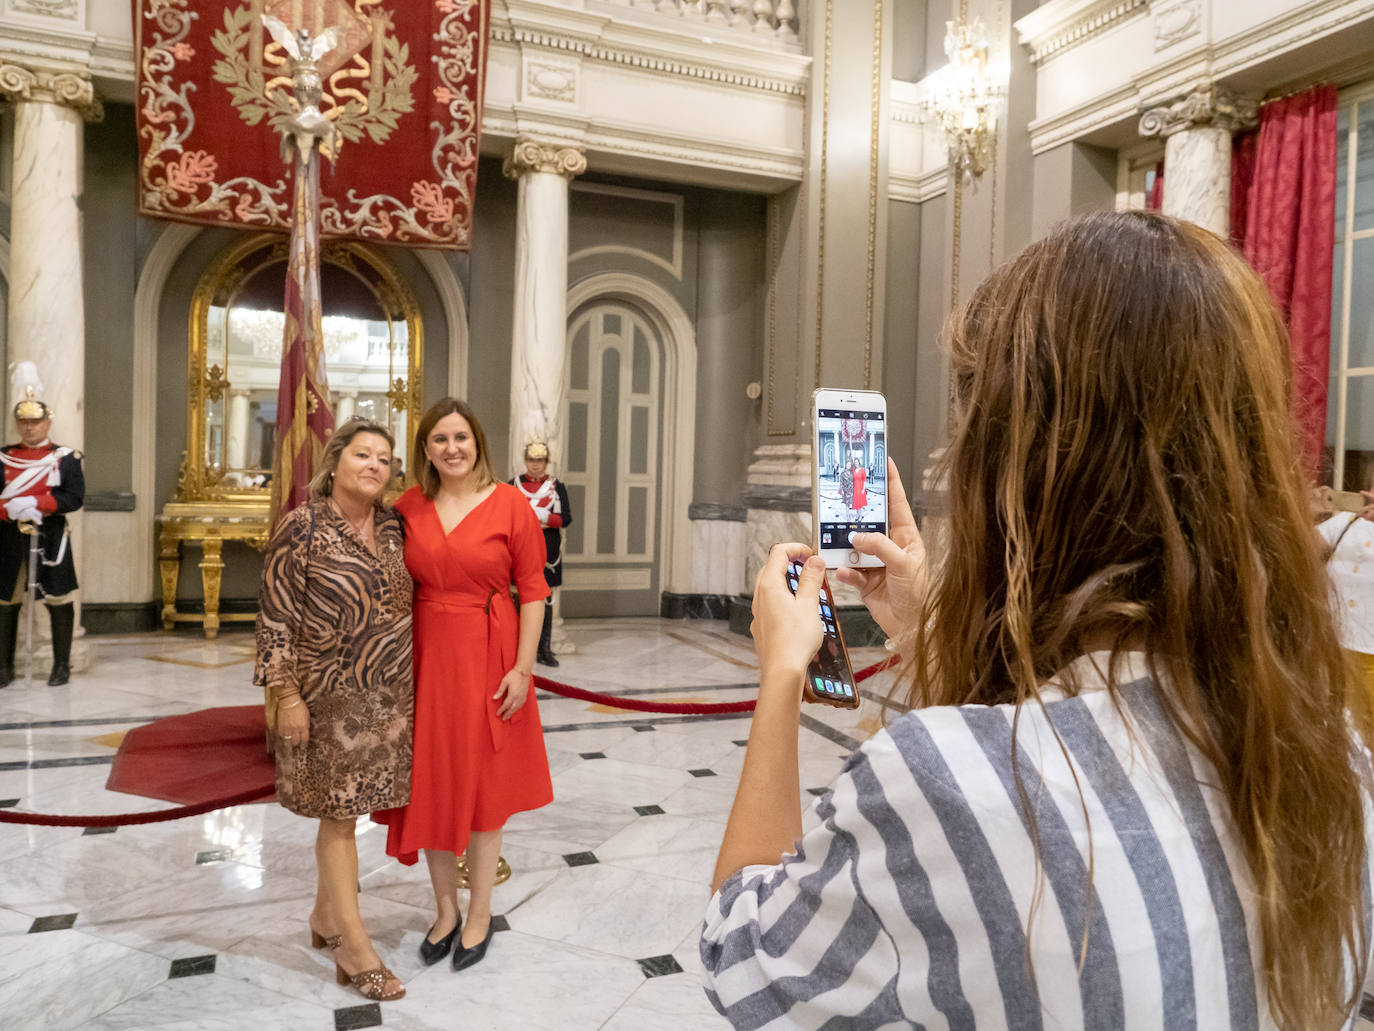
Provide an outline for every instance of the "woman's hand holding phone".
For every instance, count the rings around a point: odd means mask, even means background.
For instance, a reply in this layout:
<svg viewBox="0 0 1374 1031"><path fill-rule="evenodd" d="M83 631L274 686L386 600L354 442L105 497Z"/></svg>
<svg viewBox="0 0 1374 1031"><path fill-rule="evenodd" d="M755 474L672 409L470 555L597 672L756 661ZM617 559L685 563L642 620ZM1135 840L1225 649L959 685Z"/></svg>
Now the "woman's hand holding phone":
<svg viewBox="0 0 1374 1031"><path fill-rule="evenodd" d="M756 580L753 602L751 632L760 664L761 688L788 678L794 682L799 696L803 674L822 643L823 628L819 612L819 597L826 564L803 544L778 544L773 547ZM796 594L790 592L786 580L788 562L794 559L806 559Z"/></svg>
<svg viewBox="0 0 1374 1031"><path fill-rule="evenodd" d="M882 567L862 569L840 568L836 573L841 582L858 589L861 599L883 631L890 637L898 637L916 625L928 584L926 551L894 462L888 458L888 497L890 534L872 533L856 534L851 542L853 548L863 554L877 556L883 563Z"/></svg>

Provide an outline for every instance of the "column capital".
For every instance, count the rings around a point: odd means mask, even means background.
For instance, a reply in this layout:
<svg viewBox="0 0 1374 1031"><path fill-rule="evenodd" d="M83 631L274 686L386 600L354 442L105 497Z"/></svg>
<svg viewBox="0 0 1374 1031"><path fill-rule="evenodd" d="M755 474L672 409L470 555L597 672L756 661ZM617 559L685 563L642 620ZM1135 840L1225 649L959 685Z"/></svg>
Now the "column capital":
<svg viewBox="0 0 1374 1031"><path fill-rule="evenodd" d="M1176 133L1206 125L1233 133L1254 126L1258 117L1258 101L1237 95L1225 87L1210 85L1199 89L1171 103L1146 109L1141 116L1138 128L1139 134L1146 137L1157 136L1166 138Z"/></svg>
<svg viewBox="0 0 1374 1031"><path fill-rule="evenodd" d="M503 161L503 174L508 178L517 178L522 175L535 172L558 174L569 180L586 171L587 164L584 150L581 146L558 142L549 142L524 137L517 139L512 155Z"/></svg>
<svg viewBox="0 0 1374 1031"><path fill-rule="evenodd" d="M71 71L53 71L31 68L0 59L0 94L15 102L25 101L57 104L70 107L79 112L88 121L99 121L103 119L103 105L95 95L92 80L87 76Z"/></svg>

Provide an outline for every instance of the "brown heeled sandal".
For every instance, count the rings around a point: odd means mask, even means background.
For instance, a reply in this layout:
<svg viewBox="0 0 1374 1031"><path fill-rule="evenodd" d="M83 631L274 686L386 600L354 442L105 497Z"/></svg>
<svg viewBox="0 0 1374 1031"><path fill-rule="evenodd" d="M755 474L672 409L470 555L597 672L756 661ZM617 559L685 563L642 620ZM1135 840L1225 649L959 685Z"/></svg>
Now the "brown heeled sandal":
<svg viewBox="0 0 1374 1031"><path fill-rule="evenodd" d="M395 1001L404 997L406 993L404 986L392 994L385 994L385 986L388 980L400 981L385 965L351 976L336 964L336 981L341 986L353 986L363 997L373 1001Z"/></svg>
<svg viewBox="0 0 1374 1031"><path fill-rule="evenodd" d="M326 937L321 935L311 927L310 930L312 947L316 949L323 949L327 948L331 950L339 948L342 942L342 935L335 935Z"/></svg>

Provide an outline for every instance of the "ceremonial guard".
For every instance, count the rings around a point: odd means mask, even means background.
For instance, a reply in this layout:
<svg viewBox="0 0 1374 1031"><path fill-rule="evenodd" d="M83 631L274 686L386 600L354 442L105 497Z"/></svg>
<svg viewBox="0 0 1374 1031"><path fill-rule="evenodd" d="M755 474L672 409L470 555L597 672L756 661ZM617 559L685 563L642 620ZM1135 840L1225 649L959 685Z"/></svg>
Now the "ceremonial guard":
<svg viewBox="0 0 1374 1031"><path fill-rule="evenodd" d="M0 448L0 505L4 506L0 526L0 687L14 679L14 661L20 606L28 594L30 579L28 568L34 533L38 544L37 595L48 609L51 625L53 660L48 685L59 686L69 682L75 611L72 597L78 586L65 515L83 506L84 484L80 452L50 442L51 411L41 399L43 389L33 362L20 362L14 367L11 384L20 442Z"/></svg>
<svg viewBox="0 0 1374 1031"><path fill-rule="evenodd" d="M559 663L551 648L554 591L561 585L561 531L573 522L568 493L564 485L548 473L549 449L543 441L530 441L524 449L525 473L510 481L522 490L541 524L546 548L545 579L552 592L545 602L543 624L537 652L537 663L556 668Z"/></svg>

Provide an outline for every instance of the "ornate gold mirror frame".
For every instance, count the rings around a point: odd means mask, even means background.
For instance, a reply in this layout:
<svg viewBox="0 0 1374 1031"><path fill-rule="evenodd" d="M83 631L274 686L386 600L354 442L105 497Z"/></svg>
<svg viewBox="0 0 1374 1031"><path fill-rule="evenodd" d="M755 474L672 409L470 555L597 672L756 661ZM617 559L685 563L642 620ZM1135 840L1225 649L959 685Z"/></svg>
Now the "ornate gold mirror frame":
<svg viewBox="0 0 1374 1031"><path fill-rule="evenodd" d="M236 371L230 358L229 314L245 285L266 266L286 260L287 240L277 234L254 234L226 250L202 277L194 293L189 316L188 441L173 501L210 503L227 511L266 507L271 488L244 482L256 469L241 470L231 481L223 464L212 464L206 452L210 405L221 404L220 433L227 437L229 399ZM420 416L423 339L419 308L412 292L377 251L357 242L328 241L322 248L321 263L351 275L368 289L385 318L389 333L387 389L377 395L385 398L392 427L415 427ZM211 336L209 321L213 309L223 309L224 366L209 355ZM395 366L394 348L400 323L405 325L407 358L403 375ZM326 375L331 377L331 397L338 412L339 389L326 358ZM397 439L398 457L406 458L406 442ZM324 299L326 317L329 312L330 298L326 287ZM224 455L227 441L219 446Z"/></svg>

